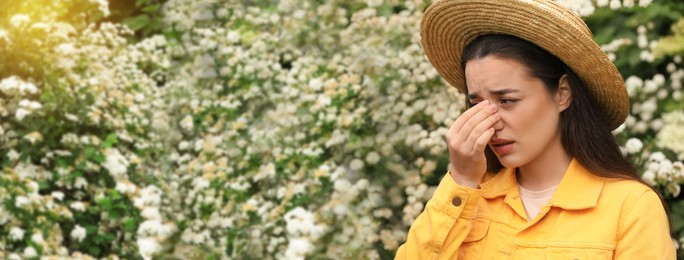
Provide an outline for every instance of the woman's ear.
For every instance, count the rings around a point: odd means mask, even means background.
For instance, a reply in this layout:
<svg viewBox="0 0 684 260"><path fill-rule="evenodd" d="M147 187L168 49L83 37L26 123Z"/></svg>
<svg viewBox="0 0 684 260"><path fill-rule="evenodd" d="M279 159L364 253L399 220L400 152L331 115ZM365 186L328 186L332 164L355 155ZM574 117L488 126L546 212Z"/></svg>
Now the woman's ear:
<svg viewBox="0 0 684 260"><path fill-rule="evenodd" d="M559 80L559 87L555 96L555 100L558 106L559 110L559 111L563 111L569 107L572 101L572 91L571 86L568 79L568 75L564 74Z"/></svg>

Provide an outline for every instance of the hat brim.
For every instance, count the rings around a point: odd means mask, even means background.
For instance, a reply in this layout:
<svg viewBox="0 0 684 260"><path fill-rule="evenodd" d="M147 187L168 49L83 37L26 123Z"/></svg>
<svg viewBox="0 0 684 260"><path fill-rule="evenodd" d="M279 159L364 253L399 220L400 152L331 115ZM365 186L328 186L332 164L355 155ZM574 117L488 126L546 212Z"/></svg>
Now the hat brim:
<svg viewBox="0 0 684 260"><path fill-rule="evenodd" d="M498 0L447 0L434 3L427 9L421 23L422 44L426 55L437 71L447 82L465 93L464 69L460 65L462 51L466 45L479 36L489 34L504 34L519 37L535 44L559 58L575 72L585 84L604 110L610 122L611 129L615 129L625 121L629 111L629 99L623 80L615 66L597 44L593 41L591 32L580 17L556 3L551 1L531 0L506 1Z"/></svg>

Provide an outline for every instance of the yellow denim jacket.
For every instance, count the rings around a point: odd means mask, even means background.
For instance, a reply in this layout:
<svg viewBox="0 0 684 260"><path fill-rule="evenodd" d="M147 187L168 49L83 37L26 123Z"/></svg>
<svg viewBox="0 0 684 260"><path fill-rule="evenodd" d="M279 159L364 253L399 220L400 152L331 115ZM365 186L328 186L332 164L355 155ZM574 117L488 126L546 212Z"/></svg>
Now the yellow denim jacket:
<svg viewBox="0 0 684 260"><path fill-rule="evenodd" d="M591 259L633 259L646 260L675 259L676 255L673 242L669 234L668 220L658 195L646 186L635 181L604 178L591 174L580 163L573 159L554 195L533 220L528 221L520 196L513 168L505 169L494 175L488 175L478 190L457 185L448 174L442 180L425 209L411 226L406 242L398 250L395 259Z"/></svg>

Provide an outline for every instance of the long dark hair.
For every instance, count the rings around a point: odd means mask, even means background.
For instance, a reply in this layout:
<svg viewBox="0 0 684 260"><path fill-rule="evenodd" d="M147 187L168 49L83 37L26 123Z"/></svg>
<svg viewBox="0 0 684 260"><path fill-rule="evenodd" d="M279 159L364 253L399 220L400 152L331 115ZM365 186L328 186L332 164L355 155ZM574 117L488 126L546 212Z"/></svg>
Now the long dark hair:
<svg viewBox="0 0 684 260"><path fill-rule="evenodd" d="M512 59L524 65L530 75L541 80L549 93L554 94L558 91L560 78L565 74L571 87L572 99L570 106L560 114L561 143L568 154L577 160L594 175L603 177L635 180L649 187L647 183L640 178L632 164L622 155L617 141L613 134L608 122L608 118L583 82L572 69L559 59L540 47L525 40L510 35L484 35L478 37L464 48L461 60L462 69L471 60L492 56ZM490 148L486 146L485 153L487 160L487 170L494 173L499 172L503 167L497 157ZM466 96L466 104L471 105ZM668 211L667 206L663 203L664 208Z"/></svg>

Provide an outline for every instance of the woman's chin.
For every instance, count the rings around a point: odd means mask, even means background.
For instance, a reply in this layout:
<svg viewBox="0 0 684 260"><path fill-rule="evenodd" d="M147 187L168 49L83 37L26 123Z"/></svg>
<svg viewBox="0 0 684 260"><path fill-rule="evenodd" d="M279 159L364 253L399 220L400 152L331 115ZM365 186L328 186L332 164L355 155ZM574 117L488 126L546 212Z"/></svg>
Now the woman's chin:
<svg viewBox="0 0 684 260"><path fill-rule="evenodd" d="M499 156L497 154L497 157L502 166L503 166L506 168L516 168L521 166L522 165L521 161L515 158L514 157L514 156L507 155Z"/></svg>

